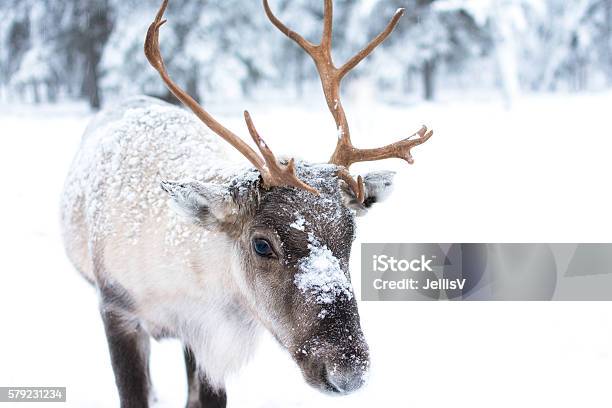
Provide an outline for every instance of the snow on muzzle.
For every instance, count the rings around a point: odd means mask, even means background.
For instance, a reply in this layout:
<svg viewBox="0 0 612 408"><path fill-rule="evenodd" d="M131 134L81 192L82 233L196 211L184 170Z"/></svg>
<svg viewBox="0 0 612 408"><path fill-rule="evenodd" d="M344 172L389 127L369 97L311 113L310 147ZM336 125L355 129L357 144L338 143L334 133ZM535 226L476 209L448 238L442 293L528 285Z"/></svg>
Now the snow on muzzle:
<svg viewBox="0 0 612 408"><path fill-rule="evenodd" d="M294 282L304 296L306 307L310 312L308 331L303 335L305 339L297 349L294 356L307 382L314 387L326 392L346 394L359 389L365 382L369 366L369 350L361 329L357 304L348 274L341 266L339 261L326 246L317 245L311 241L310 255L300 261Z"/></svg>
<svg viewBox="0 0 612 408"><path fill-rule="evenodd" d="M352 392L358 389L365 383L369 367L369 352L368 347L358 322L358 315L356 324L347 325L340 319L329 319L327 324L323 325L296 350L294 357L301 369L304 377L308 383L314 387L326 392L345 394Z"/></svg>

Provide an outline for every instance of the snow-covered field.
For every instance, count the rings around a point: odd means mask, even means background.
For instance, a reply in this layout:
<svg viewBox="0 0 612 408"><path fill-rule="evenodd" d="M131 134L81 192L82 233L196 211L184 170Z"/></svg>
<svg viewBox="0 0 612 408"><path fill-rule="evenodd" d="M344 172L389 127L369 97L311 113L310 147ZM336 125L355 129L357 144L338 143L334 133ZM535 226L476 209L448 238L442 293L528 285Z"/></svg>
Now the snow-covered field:
<svg viewBox="0 0 612 408"><path fill-rule="evenodd" d="M373 242L612 242L612 197L610 186L612 139L611 116L612 92L589 95L558 95L523 97L509 112L494 100L457 101L401 107L357 103L347 106L356 145L371 146L404 137L425 123L437 130L434 139L414 151L416 165L393 162L356 166L354 170L385 167L398 170L396 194L361 220L352 258L352 279L359 290L359 243ZM360 303L362 323L372 351L373 366L369 385L352 397L323 396L305 385L297 368L270 338L265 338L252 362L228 383L229 406L263 408L322 407L609 407L612 402L609 385L612 380L612 303L588 302L494 303L427 302L386 303ZM108 407L119 406L94 291L72 269L63 252L58 225L58 201L64 177L90 115L81 105L54 107L0 106L0 172L2 176L0 210L1 279L0 284L0 386L68 386L68 407ZM326 160L336 140L332 122L322 103L273 106L255 103L222 109L232 128L247 137L239 112L248 107L272 149L312 160ZM153 343L153 378L161 407L182 407L187 392L181 350L175 341Z"/></svg>

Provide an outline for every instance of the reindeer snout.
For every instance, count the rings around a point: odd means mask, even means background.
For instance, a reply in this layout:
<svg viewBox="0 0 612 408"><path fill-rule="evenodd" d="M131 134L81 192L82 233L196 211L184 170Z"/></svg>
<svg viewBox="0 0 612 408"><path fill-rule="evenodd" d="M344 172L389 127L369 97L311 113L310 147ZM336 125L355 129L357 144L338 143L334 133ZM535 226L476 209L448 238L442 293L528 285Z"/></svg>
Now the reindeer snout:
<svg viewBox="0 0 612 408"><path fill-rule="evenodd" d="M316 347L301 347L296 354L297 361L307 382L314 387L324 392L343 395L356 391L364 385L369 368L369 354L367 344L363 342L357 342L348 346L344 346L329 342L321 341L315 341Z"/></svg>
<svg viewBox="0 0 612 408"><path fill-rule="evenodd" d="M337 365L333 364L326 364L326 378L328 383L333 389L333 391L342 394L347 394L357 390L365 383L365 378L367 371L367 365L358 364L353 366L348 366L340 368Z"/></svg>
<svg viewBox="0 0 612 408"><path fill-rule="evenodd" d="M327 354L327 358L324 364L323 376L328 387L332 392L340 394L347 394L357 390L363 386L365 382L369 367L369 353L367 345L364 341L358 341L338 349L333 353Z"/></svg>

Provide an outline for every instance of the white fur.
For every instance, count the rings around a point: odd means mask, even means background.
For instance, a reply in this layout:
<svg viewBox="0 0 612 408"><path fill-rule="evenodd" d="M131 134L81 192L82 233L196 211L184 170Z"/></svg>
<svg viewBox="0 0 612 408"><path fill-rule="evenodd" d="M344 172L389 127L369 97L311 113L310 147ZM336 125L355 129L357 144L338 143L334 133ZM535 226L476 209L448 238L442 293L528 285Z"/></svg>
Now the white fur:
<svg viewBox="0 0 612 408"><path fill-rule="evenodd" d="M396 172L388 171L375 171L367 174L363 177L365 196L365 202L370 201L372 198L374 202L381 202L387 199L393 191L394 187L393 180ZM357 216L364 216L367 212L368 208L364 205L356 200L354 192L348 189L346 185L343 194L344 204L349 208L353 210Z"/></svg>
<svg viewBox="0 0 612 408"><path fill-rule="evenodd" d="M363 177L365 187L366 199L370 197L376 197L376 202L381 202L387 199L394 189L393 180L396 172L388 171L375 171L367 174Z"/></svg>
<svg viewBox="0 0 612 408"><path fill-rule="evenodd" d="M207 208L217 220L223 220L231 216L236 213L237 209L231 198L228 191L220 185L212 183L200 183L196 181L188 181L170 182L164 181L162 184L163 188L168 192L172 199L173 208L188 221L198 223L199 212L201 208Z"/></svg>
<svg viewBox="0 0 612 408"><path fill-rule="evenodd" d="M236 252L224 234L213 227L186 223L168 206L170 199L160 186L158 173L174 180L192 178L201 183L227 181L241 169L225 161L218 137L210 134L194 117L181 109L147 98L137 98L98 116L88 129L67 180L62 202L62 222L65 245L70 259L83 275L100 286L106 282L113 282L121 286L132 298L138 319L152 336L168 334L179 338L192 349L206 376L215 388L222 386L227 375L240 367L252 353L261 326L251 312L235 278L241 274L231 268L240 264L234 258ZM225 216L221 211L223 198L219 195L206 196L184 191L174 199L184 211L191 199L213 204L220 200L215 216Z"/></svg>

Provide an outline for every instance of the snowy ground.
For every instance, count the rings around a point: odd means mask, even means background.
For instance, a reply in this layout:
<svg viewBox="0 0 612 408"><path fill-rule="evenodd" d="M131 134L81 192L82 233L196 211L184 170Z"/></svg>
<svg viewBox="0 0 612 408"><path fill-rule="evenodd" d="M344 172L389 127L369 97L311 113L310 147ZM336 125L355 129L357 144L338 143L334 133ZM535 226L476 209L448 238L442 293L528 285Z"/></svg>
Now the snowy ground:
<svg viewBox="0 0 612 408"><path fill-rule="evenodd" d="M508 112L497 101L451 102L406 107L358 104L348 107L355 142L363 147L402 137L425 123L437 130L435 138L414 152L416 163L412 168L393 161L372 166L399 169L398 188L393 198L361 220L352 260L353 279L359 287L359 242L612 242L612 200L608 176L612 174L610 109L612 92L593 95L537 96L522 99ZM370 384L356 395L340 398L325 397L308 388L288 356L267 337L250 365L229 382L229 407L281 408L304 407L558 407L610 407L609 385L612 378L612 303L501 303L457 303L453 302L393 303L360 303L363 327L372 349L373 366ZM3 177L0 210L0 244L2 259L0 290L0 386L68 386L68 407L117 407L116 393L94 291L70 268L59 239L58 198L64 177L90 115L80 106L26 108L17 106L2 106L0 112L0 173ZM248 107L272 148L316 160L325 160L336 142L332 123L321 103L278 107L251 104L226 110L232 128L246 135L238 114L242 108ZM164 341L153 345L153 374L160 407L182 407L186 389L180 347L173 341Z"/></svg>

